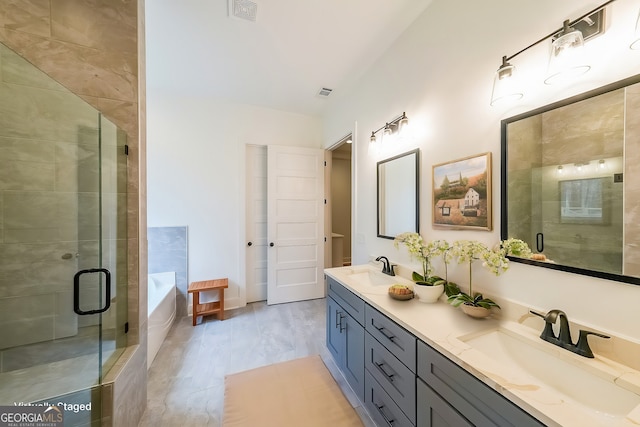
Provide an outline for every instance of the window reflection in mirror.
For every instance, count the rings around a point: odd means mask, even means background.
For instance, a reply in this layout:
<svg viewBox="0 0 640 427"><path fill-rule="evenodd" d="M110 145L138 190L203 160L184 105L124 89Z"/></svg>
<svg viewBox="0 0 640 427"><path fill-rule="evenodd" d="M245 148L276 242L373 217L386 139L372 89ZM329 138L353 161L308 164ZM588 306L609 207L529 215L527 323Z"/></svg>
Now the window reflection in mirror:
<svg viewBox="0 0 640 427"><path fill-rule="evenodd" d="M546 261L517 260L528 263L583 274L640 284L640 226L635 213L640 203L640 89L640 75L630 79L506 120L502 121L502 238L519 238L527 242L533 250L546 256Z"/></svg>
<svg viewBox="0 0 640 427"><path fill-rule="evenodd" d="M418 149L381 161L377 163L377 201L378 237L393 239L397 235L404 232L419 232L419 198L418 194L419 166L419 151Z"/></svg>

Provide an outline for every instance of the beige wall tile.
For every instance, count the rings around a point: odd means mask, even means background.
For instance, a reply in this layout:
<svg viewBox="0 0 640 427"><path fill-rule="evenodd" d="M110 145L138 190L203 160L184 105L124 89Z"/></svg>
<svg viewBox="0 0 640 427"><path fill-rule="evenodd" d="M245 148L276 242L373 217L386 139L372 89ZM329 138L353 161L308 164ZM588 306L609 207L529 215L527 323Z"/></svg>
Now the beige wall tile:
<svg viewBox="0 0 640 427"><path fill-rule="evenodd" d="M119 51L128 54L137 54L137 1L129 0L56 0L51 3L51 34L53 39L64 41L101 50Z"/></svg>
<svg viewBox="0 0 640 427"><path fill-rule="evenodd" d="M139 289L138 283L140 272L139 257L144 255L146 263L146 252L139 250L139 238L146 242L146 222L140 219L138 212L146 203L139 200L139 172L138 163L144 155L138 156L139 134L139 90L145 83L137 81L139 70L144 70L144 51L141 41L144 34L144 2L136 0L3 0L0 4L0 41L26 58L63 86L96 108L127 133L127 144L135 150L133 156L129 156L126 188L118 187L119 192L127 191L128 214L127 227L128 238L123 242L128 246L127 257L130 332L127 337L129 346L141 342L144 348L136 348L126 354L134 357L135 363L128 365L126 375L119 376L120 382L112 393L107 391L107 401L113 394L118 414L110 412L106 417L116 425L135 425L146 405L146 339L146 302L140 311L138 306L142 294L146 297L146 290ZM38 72L30 74L13 64L3 67L4 56L0 54L0 76L5 76L10 83L23 83L28 80L32 86L40 87L44 84ZM77 127L70 133L58 132L54 138L45 137L55 142L82 143L86 133L78 134ZM43 234L59 231L54 229L21 229L21 240L34 241L42 240ZM10 117L7 121L0 124L0 130L11 120L24 120L0 105L0 116ZM58 177L71 189L73 174L58 173ZM88 154L79 147L74 155ZM40 129L48 129L46 122L38 124ZM28 156L28 149L20 151L20 156ZM119 223L117 227L119 235L123 225ZM53 89L59 87L54 83L48 82ZM0 191L0 205L5 195ZM30 135L29 139L46 139ZM4 292L0 282L0 296ZM91 247L79 249L86 252ZM25 137L9 134L4 136ZM125 419L124 424L115 423Z"/></svg>
<svg viewBox="0 0 640 427"><path fill-rule="evenodd" d="M50 20L50 0L3 0L0 4L0 26L5 28L39 35L47 37L51 35Z"/></svg>

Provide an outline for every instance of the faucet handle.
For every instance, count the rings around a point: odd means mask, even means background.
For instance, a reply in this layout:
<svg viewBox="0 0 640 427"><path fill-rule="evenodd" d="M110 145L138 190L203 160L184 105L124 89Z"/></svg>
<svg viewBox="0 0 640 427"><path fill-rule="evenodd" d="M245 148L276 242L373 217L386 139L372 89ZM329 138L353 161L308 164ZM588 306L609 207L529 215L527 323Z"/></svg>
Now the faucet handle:
<svg viewBox="0 0 640 427"><path fill-rule="evenodd" d="M544 319L545 317L545 315L534 311L533 310L529 310L529 313L542 318Z"/></svg>
<svg viewBox="0 0 640 427"><path fill-rule="evenodd" d="M556 344L558 339L555 334L553 330L553 322L548 319L547 315L543 314L530 310L530 313L537 316L542 318L545 322L545 326L543 331L540 336L540 338L546 341Z"/></svg>
<svg viewBox="0 0 640 427"><path fill-rule="evenodd" d="M611 337L606 335L591 331L580 330L578 343L576 345L575 352L580 355L590 358L594 358L593 352L590 348L587 337L590 335L594 335L603 338L608 339Z"/></svg>

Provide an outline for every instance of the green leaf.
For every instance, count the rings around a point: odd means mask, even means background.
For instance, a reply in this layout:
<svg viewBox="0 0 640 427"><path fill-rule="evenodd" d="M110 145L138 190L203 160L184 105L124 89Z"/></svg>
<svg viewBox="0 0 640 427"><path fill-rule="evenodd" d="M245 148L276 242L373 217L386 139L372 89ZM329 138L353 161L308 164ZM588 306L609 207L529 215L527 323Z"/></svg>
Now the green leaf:
<svg viewBox="0 0 640 427"><path fill-rule="evenodd" d="M425 278L421 275L418 273L414 271L413 273L412 271L412 280L415 282L421 281L424 282L425 280Z"/></svg>
<svg viewBox="0 0 640 427"><path fill-rule="evenodd" d="M455 295L453 295L448 297L447 302L454 306L455 307L457 307L464 303L472 303L473 305L473 300L467 294L463 293L459 293Z"/></svg>
<svg viewBox="0 0 640 427"><path fill-rule="evenodd" d="M447 282L445 285L445 294L449 297L456 295L461 293L461 291L457 284L453 282Z"/></svg>

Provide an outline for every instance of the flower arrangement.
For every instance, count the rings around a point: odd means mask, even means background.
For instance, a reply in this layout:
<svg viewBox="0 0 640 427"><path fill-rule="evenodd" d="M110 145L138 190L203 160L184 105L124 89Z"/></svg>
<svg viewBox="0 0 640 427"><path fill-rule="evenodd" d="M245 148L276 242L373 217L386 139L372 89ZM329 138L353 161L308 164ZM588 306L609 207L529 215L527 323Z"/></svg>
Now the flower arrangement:
<svg viewBox="0 0 640 427"><path fill-rule="evenodd" d="M412 278L416 284L427 285L433 285L440 284L441 278L437 276L432 276L433 268L431 262L432 258L442 255L444 251L449 248L449 244L443 240L436 240L425 243L422 237L418 233L412 232L406 232L397 236L394 240L394 245L397 249L400 243L404 244L407 248L411 257L420 261L422 266L422 274L415 272L412 273Z"/></svg>
<svg viewBox="0 0 640 427"><path fill-rule="evenodd" d="M457 285L448 292L448 302L454 306L457 307L463 304L489 309L492 307L500 308L499 305L490 299L483 297L480 293L474 294L472 288L472 262L478 260L482 260L482 266L490 270L493 274L498 275L504 272L508 269L508 262L506 254L501 245L499 250L490 250L487 246L480 242L467 240L461 240L453 243L451 248L452 256L456 259L459 264L467 263L469 270L469 293L462 292ZM456 293L456 287L458 292Z"/></svg>
<svg viewBox="0 0 640 427"><path fill-rule="evenodd" d="M504 256L514 256L522 258L531 258L532 252L527 243L520 239L513 238L509 238L500 242L493 251L502 251Z"/></svg>
<svg viewBox="0 0 640 427"><path fill-rule="evenodd" d="M481 242L469 240L459 240L450 245L446 240L436 240L425 243L423 239L417 232L408 232L398 235L394 240L394 245L397 249L403 243L407 248L411 257L420 261L422 265L422 274L413 271L412 278L416 284L427 285L443 285L449 303L456 307L464 304L468 306L481 307L487 309L500 306L489 298L484 298L481 293L473 293L472 265L474 261L481 261L483 266L497 276L507 271L509 267L507 256L530 257L532 252L525 241L512 238L501 241L491 249ZM448 281L448 264L455 260L459 264L467 264L469 277L469 293L462 292L457 284ZM431 264L432 258L442 256L445 268L445 279L432 275L433 269Z"/></svg>

